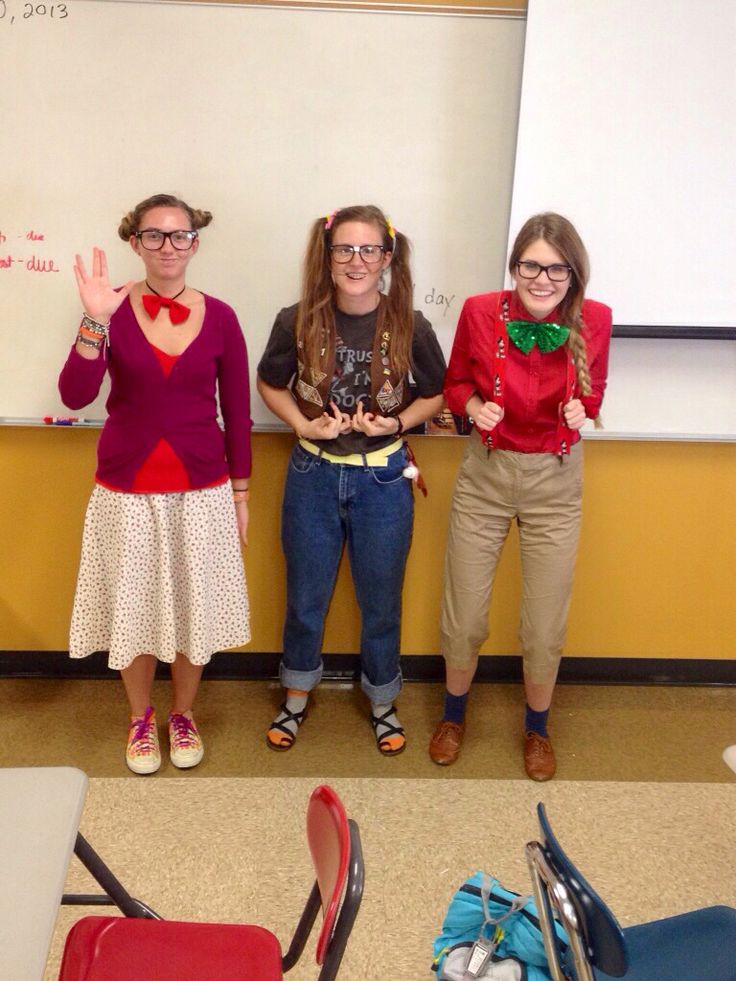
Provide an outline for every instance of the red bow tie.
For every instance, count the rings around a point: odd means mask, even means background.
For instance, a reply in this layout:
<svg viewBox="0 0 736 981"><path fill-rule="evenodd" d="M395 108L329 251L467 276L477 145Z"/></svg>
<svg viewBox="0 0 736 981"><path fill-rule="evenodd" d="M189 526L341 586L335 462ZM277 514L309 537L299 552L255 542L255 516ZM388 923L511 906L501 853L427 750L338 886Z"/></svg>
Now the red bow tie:
<svg viewBox="0 0 736 981"><path fill-rule="evenodd" d="M169 307L169 314L171 323L176 325L186 321L190 313L190 308L183 304L173 299L167 297L151 294L143 294L141 298L145 309L151 319L155 319L162 307Z"/></svg>

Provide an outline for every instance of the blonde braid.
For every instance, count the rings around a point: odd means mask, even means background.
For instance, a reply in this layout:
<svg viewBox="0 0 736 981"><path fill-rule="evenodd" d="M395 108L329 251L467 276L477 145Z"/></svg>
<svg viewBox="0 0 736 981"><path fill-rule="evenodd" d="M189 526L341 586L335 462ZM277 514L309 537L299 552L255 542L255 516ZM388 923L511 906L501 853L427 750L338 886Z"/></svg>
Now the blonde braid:
<svg viewBox="0 0 736 981"><path fill-rule="evenodd" d="M592 394L592 385L588 366L586 345L582 333L582 322L579 316L575 316L569 325L570 329L567 344L575 368L578 385L582 394L586 396ZM602 428L600 413L594 420L594 428Z"/></svg>

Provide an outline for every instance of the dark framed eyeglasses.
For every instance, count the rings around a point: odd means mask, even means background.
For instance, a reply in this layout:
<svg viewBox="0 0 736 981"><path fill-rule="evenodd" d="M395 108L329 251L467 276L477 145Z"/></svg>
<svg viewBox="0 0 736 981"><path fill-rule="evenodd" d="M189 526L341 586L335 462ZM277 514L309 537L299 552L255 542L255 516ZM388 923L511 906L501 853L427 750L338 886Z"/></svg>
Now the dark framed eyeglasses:
<svg viewBox="0 0 736 981"><path fill-rule="evenodd" d="M371 244L355 245L340 244L330 246L330 252L334 260L339 263L348 263L356 253L360 256L366 264L375 264L381 260L386 250L384 246Z"/></svg>
<svg viewBox="0 0 736 981"><path fill-rule="evenodd" d="M198 237L198 232L194 230L176 230L167 232L154 228L137 231L135 236L146 250L152 251L161 250L167 238L177 251L186 251L192 248L194 242Z"/></svg>
<svg viewBox="0 0 736 981"><path fill-rule="evenodd" d="M557 282L564 282L569 278L572 272L572 268L568 265L564 264L557 264L543 265L535 261L524 260L516 262L517 269L520 277L525 279L532 280L537 278L542 272L546 272L550 281Z"/></svg>

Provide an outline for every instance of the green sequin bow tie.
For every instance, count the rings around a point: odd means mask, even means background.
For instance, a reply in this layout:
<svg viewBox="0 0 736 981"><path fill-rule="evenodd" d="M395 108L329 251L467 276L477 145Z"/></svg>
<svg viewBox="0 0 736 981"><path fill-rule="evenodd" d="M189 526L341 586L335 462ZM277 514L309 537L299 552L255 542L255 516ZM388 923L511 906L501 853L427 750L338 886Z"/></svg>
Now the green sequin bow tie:
<svg viewBox="0 0 736 981"><path fill-rule="evenodd" d="M525 354L528 354L536 343L541 353L547 353L555 350L563 345L567 339L570 331L567 326L555 323L516 320L509 321L506 325L510 340Z"/></svg>

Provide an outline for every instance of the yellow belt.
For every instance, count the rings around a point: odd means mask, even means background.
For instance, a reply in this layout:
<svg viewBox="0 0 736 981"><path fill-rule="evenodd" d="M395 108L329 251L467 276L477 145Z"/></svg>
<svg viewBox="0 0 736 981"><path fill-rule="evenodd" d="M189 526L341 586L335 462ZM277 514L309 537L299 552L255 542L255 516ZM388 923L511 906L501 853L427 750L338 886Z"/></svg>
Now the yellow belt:
<svg viewBox="0 0 736 981"><path fill-rule="evenodd" d="M401 448L403 444L403 440L397 440L385 447L363 454L357 453L341 456L321 450L318 446L301 437L298 443L305 451L315 455L328 462L352 466L362 466L383 467L387 466L389 456Z"/></svg>

